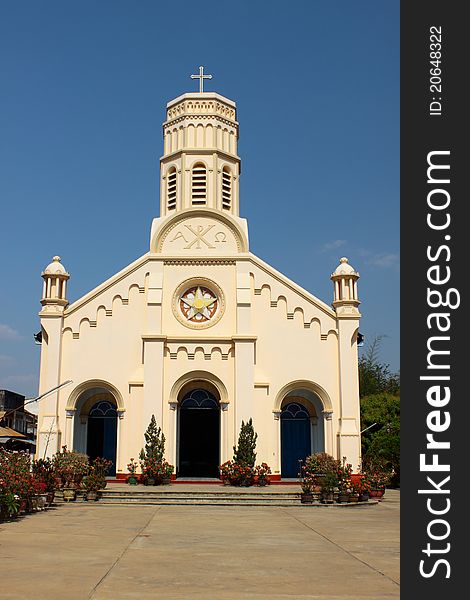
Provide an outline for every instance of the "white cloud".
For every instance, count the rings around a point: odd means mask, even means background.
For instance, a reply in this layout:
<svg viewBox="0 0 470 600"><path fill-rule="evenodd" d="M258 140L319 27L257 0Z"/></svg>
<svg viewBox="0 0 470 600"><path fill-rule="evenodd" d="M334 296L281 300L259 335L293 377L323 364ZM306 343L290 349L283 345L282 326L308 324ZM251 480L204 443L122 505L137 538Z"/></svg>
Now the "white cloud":
<svg viewBox="0 0 470 600"><path fill-rule="evenodd" d="M321 249L321 252L329 252L337 249L343 246L348 242L345 240L338 239L324 244Z"/></svg>
<svg viewBox="0 0 470 600"><path fill-rule="evenodd" d="M374 255L366 261L369 264L381 268L393 268L398 267L399 263L399 255L395 253L380 253Z"/></svg>
<svg viewBox="0 0 470 600"><path fill-rule="evenodd" d="M10 340L12 341L21 339L22 337L18 332L9 326L5 324L0 323L0 339L5 340Z"/></svg>

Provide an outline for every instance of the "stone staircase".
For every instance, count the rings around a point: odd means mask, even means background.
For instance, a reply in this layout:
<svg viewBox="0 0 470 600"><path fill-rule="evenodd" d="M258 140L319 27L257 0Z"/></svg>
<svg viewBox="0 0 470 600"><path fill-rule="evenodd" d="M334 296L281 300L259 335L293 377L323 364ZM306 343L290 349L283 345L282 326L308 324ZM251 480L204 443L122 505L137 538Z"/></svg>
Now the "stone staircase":
<svg viewBox="0 0 470 600"><path fill-rule="evenodd" d="M235 488L217 485L191 486L174 485L153 487L149 486L119 486L109 485L103 490L99 504L142 505L176 505L263 506L285 506L300 505L300 490L290 490L280 486L272 486L261 488Z"/></svg>
<svg viewBox="0 0 470 600"><path fill-rule="evenodd" d="M314 504L301 504L300 497L300 485L272 485L265 487L238 488L219 484L202 484L198 485L192 484L173 484L161 486L134 486L110 483L101 492L101 499L97 502L84 502L82 490L78 492L76 501L69 504L74 505L81 505L85 504L95 506L116 505L139 506L164 505L169 506L239 506L284 507L301 506L339 508L344 508L378 504L376 500L371 500L367 502L343 504L336 503L328 505L319 503L318 494L314 494ZM61 492L57 492L54 503L59 504L64 504Z"/></svg>

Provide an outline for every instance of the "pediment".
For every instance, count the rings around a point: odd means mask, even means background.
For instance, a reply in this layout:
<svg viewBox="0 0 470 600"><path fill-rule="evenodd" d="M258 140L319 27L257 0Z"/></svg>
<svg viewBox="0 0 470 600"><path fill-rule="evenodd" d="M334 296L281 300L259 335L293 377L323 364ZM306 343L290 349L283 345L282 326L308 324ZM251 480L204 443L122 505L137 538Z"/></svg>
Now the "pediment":
<svg viewBox="0 0 470 600"><path fill-rule="evenodd" d="M241 226L233 217L209 209L193 210L183 211L167 219L159 225L152 235L151 252L173 256L200 256L206 258L212 256L225 255L232 255L247 251L248 247L247 237Z"/></svg>

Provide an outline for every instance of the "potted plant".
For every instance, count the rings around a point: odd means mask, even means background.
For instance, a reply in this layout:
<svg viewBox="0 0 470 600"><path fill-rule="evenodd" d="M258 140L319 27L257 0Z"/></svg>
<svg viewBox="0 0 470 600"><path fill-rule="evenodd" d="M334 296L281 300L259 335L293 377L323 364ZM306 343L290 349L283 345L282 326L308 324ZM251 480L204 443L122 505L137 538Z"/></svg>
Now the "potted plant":
<svg viewBox="0 0 470 600"><path fill-rule="evenodd" d="M45 459L34 460L32 464L32 470L34 477L45 485L45 502L47 506L50 506L53 500L56 486L56 479L53 462L49 457Z"/></svg>
<svg viewBox="0 0 470 600"><path fill-rule="evenodd" d="M84 476L88 473L89 469L88 456L82 453L68 451L66 446L62 446L62 451L54 455L53 460L54 469L57 477L60 481L60 485L63 490L63 497L65 501L75 501L76 497L76 491L80 486Z"/></svg>
<svg viewBox="0 0 470 600"><path fill-rule="evenodd" d="M171 476L175 467L166 461L163 461L160 465L161 482L163 485L167 485L171 483Z"/></svg>
<svg viewBox="0 0 470 600"><path fill-rule="evenodd" d="M332 456L324 452L311 455L306 458L304 466L305 472L309 473L315 476L316 482L314 492L321 492L323 485L323 480L328 473L336 473L341 466L341 462Z"/></svg>
<svg viewBox="0 0 470 600"><path fill-rule="evenodd" d="M257 478L257 484L260 486L265 486L270 484L268 476L271 474L271 470L267 463L264 462L259 465L255 467L255 471Z"/></svg>
<svg viewBox="0 0 470 600"><path fill-rule="evenodd" d="M317 482L314 475L307 473L302 476L301 481L301 490L302 488L301 496L301 504L312 504L314 500L314 496L313 493L315 486Z"/></svg>
<svg viewBox="0 0 470 600"><path fill-rule="evenodd" d="M85 492L83 499L86 501L94 501L98 500L99 496L99 490L102 488L103 480L102 476L100 472L93 469L91 469L88 475L85 476L83 480L83 485Z"/></svg>
<svg viewBox="0 0 470 600"><path fill-rule="evenodd" d="M20 506L19 496L10 492L5 493L0 493L0 522L5 519L16 516L19 512ZM2 487L0 482L0 492Z"/></svg>
<svg viewBox="0 0 470 600"><path fill-rule="evenodd" d="M112 461L101 457L97 457L93 460L92 467L95 472L96 472L97 476L101 476L102 481L101 482L101 488L105 488L107 485L106 477L113 463Z"/></svg>
<svg viewBox="0 0 470 600"><path fill-rule="evenodd" d="M321 502L327 504L332 504L334 501L334 492L337 487L338 481L338 477L336 473L330 472L331 473L326 473L323 479L322 483Z"/></svg>
<svg viewBox="0 0 470 600"><path fill-rule="evenodd" d="M366 471L365 476L370 486L370 491L369 493L371 498L382 498L385 492L385 487L389 480L389 474L384 471L378 467L373 468L368 468Z"/></svg>
<svg viewBox="0 0 470 600"><path fill-rule="evenodd" d="M220 471L220 475L222 480L225 485L231 485L232 483L231 484L233 477L233 468L234 464L233 461L229 460L224 463L219 467Z"/></svg>
<svg viewBox="0 0 470 600"><path fill-rule="evenodd" d="M351 478L352 470L352 465L348 463L347 465L344 459L343 461L343 465L337 469L338 482L337 485L339 493L338 494L338 503L346 503L350 501L350 497L352 488Z"/></svg>
<svg viewBox="0 0 470 600"><path fill-rule="evenodd" d="M370 494L370 485L365 477L361 477L353 482L353 491L357 494L358 498L357 497L358 502L365 502L369 500Z"/></svg>
<svg viewBox="0 0 470 600"><path fill-rule="evenodd" d="M130 461L127 466L128 472L129 474L127 478L127 483L130 485L137 485L138 482L136 473L137 471L138 463L133 459L135 458L131 458Z"/></svg>
<svg viewBox="0 0 470 600"><path fill-rule="evenodd" d="M237 445L233 447L234 455L232 461L228 461L220 466L221 475L225 483L229 482L230 485L247 487L253 485L256 473L255 466L256 454L255 452L257 435L253 429L252 418L246 423L242 422Z"/></svg>

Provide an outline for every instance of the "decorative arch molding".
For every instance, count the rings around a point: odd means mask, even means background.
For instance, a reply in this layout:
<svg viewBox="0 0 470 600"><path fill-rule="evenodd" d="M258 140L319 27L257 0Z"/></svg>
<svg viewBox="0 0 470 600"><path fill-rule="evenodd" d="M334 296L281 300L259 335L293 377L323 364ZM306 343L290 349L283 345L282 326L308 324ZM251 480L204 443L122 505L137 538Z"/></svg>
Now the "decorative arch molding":
<svg viewBox="0 0 470 600"><path fill-rule="evenodd" d="M305 389L315 394L319 399L323 407L323 411L327 411L329 412L333 411L333 406L330 397L324 388L312 381L306 380L295 380L284 386L279 390L276 396L273 409L273 413L279 413L281 410L282 402L288 395L296 390Z"/></svg>
<svg viewBox="0 0 470 600"><path fill-rule="evenodd" d="M208 371L200 370L195 370L185 374L175 381L171 389L168 403L175 406L179 401L181 391L191 383L199 381L206 382L215 387L218 392L220 400L220 404L229 404L229 395L224 383L216 376Z"/></svg>
<svg viewBox="0 0 470 600"><path fill-rule="evenodd" d="M79 339L81 327L86 324L90 327L97 327L104 317L113 317L113 309L115 303L119 303L119 306L128 306L131 293L135 293L144 294L146 289L148 286L147 281L149 274L148 271L145 275L145 279L143 285L140 283L133 283L129 284L127 298L120 294L115 294L110 301L107 308L105 304L100 304L97 308L90 307L90 312L94 311L95 315L94 319L89 316L85 316L81 318L77 326L68 326L63 329L63 333L70 331L72 334L74 339Z"/></svg>
<svg viewBox="0 0 470 600"><path fill-rule="evenodd" d="M88 390L95 388L100 388L105 390L112 395L116 403L118 413L123 413L126 411L121 393L116 387L107 381L96 379L92 379L81 383L73 389L69 396L65 407L66 411L75 411L77 407L77 403L81 395Z"/></svg>
<svg viewBox="0 0 470 600"><path fill-rule="evenodd" d="M225 224L234 234L237 246L239 252L248 252L248 241L245 234L239 225L229 213L223 213L220 211L205 207L203 208L191 208L180 211L168 218L162 226L153 234L151 242L151 252L162 253L162 249L166 238L173 229L179 225L181 221L191 217L201 217L212 218Z"/></svg>
<svg viewBox="0 0 470 600"><path fill-rule="evenodd" d="M294 320L306 329L311 329L312 323L319 323L321 339L326 340L329 334L334 332L337 336L337 330L330 329L325 333L326 328L329 324L317 316L312 316L310 311L307 307L303 307L299 305L285 294L276 288L276 284L265 283L259 284L261 286L256 288L256 275L252 272L250 272L251 281L253 286L255 296L264 296L264 301L267 300L269 308L280 308L282 313L282 308L284 308L287 320Z"/></svg>

